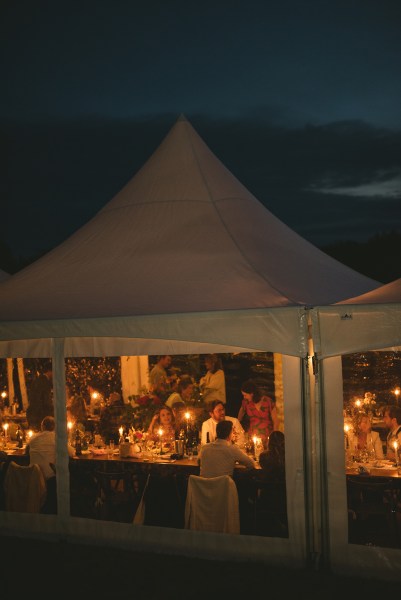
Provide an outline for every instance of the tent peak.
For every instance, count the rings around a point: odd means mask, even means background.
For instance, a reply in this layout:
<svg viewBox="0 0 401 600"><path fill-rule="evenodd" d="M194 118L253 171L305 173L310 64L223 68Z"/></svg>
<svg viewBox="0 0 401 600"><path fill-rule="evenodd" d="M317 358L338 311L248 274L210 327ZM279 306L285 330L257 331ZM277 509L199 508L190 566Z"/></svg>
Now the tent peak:
<svg viewBox="0 0 401 600"><path fill-rule="evenodd" d="M182 113L181 113L177 120L177 122L188 122L188 120L184 114Z"/></svg>

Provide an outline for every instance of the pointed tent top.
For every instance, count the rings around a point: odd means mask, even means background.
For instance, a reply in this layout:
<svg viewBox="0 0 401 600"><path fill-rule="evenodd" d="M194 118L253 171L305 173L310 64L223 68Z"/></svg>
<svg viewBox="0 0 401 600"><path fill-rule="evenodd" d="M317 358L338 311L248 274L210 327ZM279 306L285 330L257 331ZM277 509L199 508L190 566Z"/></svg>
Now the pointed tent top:
<svg viewBox="0 0 401 600"><path fill-rule="evenodd" d="M124 188L85 225L51 252L1 284L0 311L4 318L12 320L80 318L218 311L329 304L372 290L380 284L335 261L298 235L268 211L235 177L212 152L187 120L180 117L150 158ZM23 296L24 302L16 302Z"/></svg>
<svg viewBox="0 0 401 600"><path fill-rule="evenodd" d="M177 123L180 122L188 122L188 120L184 114L182 113L178 116Z"/></svg>

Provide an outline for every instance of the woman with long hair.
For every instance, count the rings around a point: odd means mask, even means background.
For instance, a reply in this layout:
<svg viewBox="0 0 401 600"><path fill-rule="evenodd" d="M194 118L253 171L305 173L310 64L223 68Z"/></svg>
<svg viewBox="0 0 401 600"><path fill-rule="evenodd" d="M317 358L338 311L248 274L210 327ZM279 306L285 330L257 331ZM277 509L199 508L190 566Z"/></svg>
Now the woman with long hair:
<svg viewBox="0 0 401 600"><path fill-rule="evenodd" d="M156 441L160 439L165 443L172 444L174 441L176 433L175 420L173 412L170 407L163 405L154 414L148 429L148 435ZM159 432L162 430L161 435Z"/></svg>
<svg viewBox="0 0 401 600"><path fill-rule="evenodd" d="M254 436L260 437L265 448L266 447L268 439L272 432L278 429L278 421L276 407L274 402L269 396L262 394L260 388L251 380L247 380L242 384L241 389L243 400L238 415L239 422L247 415L250 423L248 433L251 437Z"/></svg>
<svg viewBox="0 0 401 600"><path fill-rule="evenodd" d="M383 446L378 432L372 431L370 418L366 413L361 412L357 414L355 421L355 428L354 432L350 437L350 446L354 456L359 456L364 454L373 458L380 459L384 459Z"/></svg>

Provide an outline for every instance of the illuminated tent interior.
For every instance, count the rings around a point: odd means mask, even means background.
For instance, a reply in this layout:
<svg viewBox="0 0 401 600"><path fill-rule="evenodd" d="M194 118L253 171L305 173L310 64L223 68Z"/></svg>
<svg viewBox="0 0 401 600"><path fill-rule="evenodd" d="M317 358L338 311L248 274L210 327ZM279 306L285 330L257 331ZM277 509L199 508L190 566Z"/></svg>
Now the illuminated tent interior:
<svg viewBox="0 0 401 600"><path fill-rule="evenodd" d="M354 572L360 568L379 578L398 579L401 567L401 553L399 549L349 544L347 534L347 505L344 470L343 403L343 386L342 355L375 351L401 351L401 278L369 292L338 303L334 306L324 306L316 307L310 311L314 351L318 359L320 376L317 395L321 398L325 422L323 427L326 446L327 463L322 470L328 474L326 483L328 492L328 510L327 517L330 529L330 553L332 566L343 573Z"/></svg>

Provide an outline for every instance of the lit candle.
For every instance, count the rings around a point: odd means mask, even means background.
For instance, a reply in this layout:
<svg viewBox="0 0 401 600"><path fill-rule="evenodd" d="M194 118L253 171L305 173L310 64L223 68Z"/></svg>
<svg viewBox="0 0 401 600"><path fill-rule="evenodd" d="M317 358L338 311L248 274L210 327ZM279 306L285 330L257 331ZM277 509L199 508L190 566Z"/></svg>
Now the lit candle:
<svg viewBox="0 0 401 600"><path fill-rule="evenodd" d="M394 440L392 444L394 449L395 457L395 462L398 467L398 449L399 445L397 440Z"/></svg>
<svg viewBox="0 0 401 600"><path fill-rule="evenodd" d="M345 449L347 450L349 447L349 442L348 433L350 429L350 426L347 424L344 425L345 441Z"/></svg>
<svg viewBox="0 0 401 600"><path fill-rule="evenodd" d="M355 402L355 406L356 408L360 408L362 403L361 400L357 399Z"/></svg>
<svg viewBox="0 0 401 600"><path fill-rule="evenodd" d="M1 396L3 399L7 397L7 392L5 391L4 390L1 394Z"/></svg>
<svg viewBox="0 0 401 600"><path fill-rule="evenodd" d="M163 430L162 428L159 428L158 432L160 440L160 454L164 453L163 452L163 444L162 440Z"/></svg>
<svg viewBox="0 0 401 600"><path fill-rule="evenodd" d="M67 423L67 427L71 432L72 426L73 428L73 423L70 421L68 421Z"/></svg>
<svg viewBox="0 0 401 600"><path fill-rule="evenodd" d="M28 430L27 434L29 439L32 438L33 434L33 431L32 430Z"/></svg>
<svg viewBox="0 0 401 600"><path fill-rule="evenodd" d="M119 431L120 439L123 435L123 430L124 432L122 425L119 429Z"/></svg>
<svg viewBox="0 0 401 600"><path fill-rule="evenodd" d="M7 433L9 426L8 422L7 424L6 422L3 426L3 428L5 432L5 437L7 437Z"/></svg>

